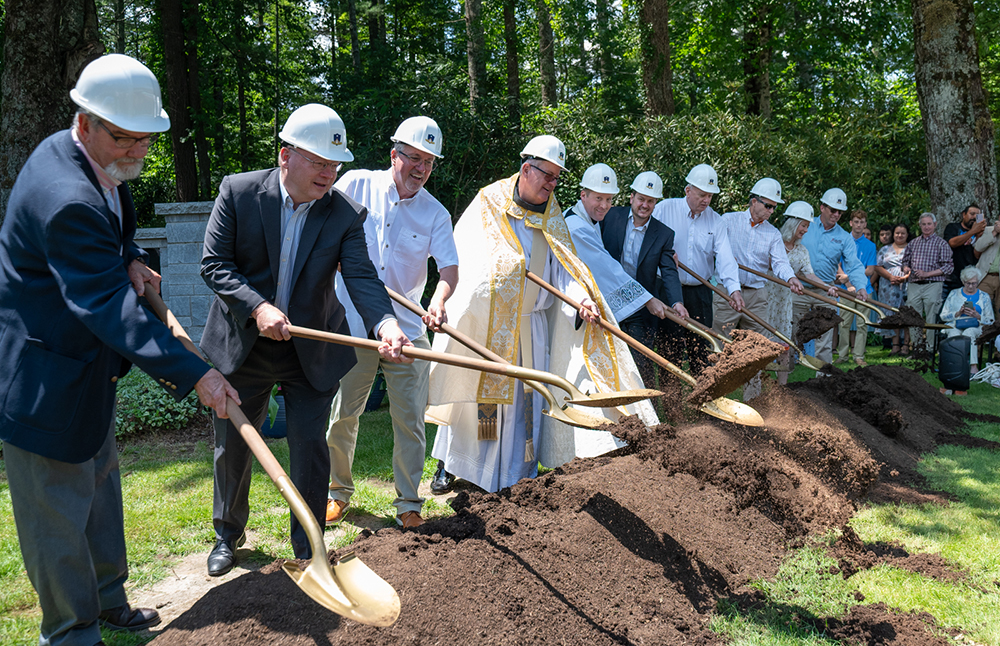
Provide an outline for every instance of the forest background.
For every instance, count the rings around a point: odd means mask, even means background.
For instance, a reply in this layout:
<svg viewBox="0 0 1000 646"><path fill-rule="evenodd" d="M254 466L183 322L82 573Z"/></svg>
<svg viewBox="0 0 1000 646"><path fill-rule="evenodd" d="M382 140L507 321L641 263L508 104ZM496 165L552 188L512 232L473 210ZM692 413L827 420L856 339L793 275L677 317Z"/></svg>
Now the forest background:
<svg viewBox="0 0 1000 646"><path fill-rule="evenodd" d="M687 169L704 161L717 168L722 191L712 206L720 212L745 208L749 187L763 175L781 181L786 201L802 199L816 205L823 190L836 185L846 190L850 207L868 210L871 228L900 220L912 225L921 211L933 210L949 222L970 201L979 201L992 222L999 212L994 124L1000 116L1000 4L993 0L593 0L323 0L0 0L2 87L0 98L0 209L25 158L45 136L68 126L74 108L67 96L84 64L103 52L121 52L142 60L160 79L173 129L151 149L142 177L131 184L143 226L159 226L153 203L213 199L223 175L275 165L278 129L293 109L310 101L330 105L344 118L355 161L345 168L387 168L391 134L402 119L421 113L437 120L445 134L444 156L426 186L457 218L481 186L516 172L519 151L532 134L552 133L567 143L569 172L556 193L565 208L575 202L580 175L591 163L606 162L616 170L623 190L616 203L625 204L633 176L654 169L665 181L665 197L681 196Z"/></svg>

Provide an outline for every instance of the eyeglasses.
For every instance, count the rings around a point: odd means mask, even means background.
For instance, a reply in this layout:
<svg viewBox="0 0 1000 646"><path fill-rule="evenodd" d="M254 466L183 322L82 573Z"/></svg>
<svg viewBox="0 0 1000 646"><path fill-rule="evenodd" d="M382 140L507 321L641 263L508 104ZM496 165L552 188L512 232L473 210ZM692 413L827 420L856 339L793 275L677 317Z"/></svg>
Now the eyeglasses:
<svg viewBox="0 0 1000 646"><path fill-rule="evenodd" d="M109 130L102 121L96 120L97 125L103 129L114 140L117 147L121 149L127 149L131 148L137 144L141 144L148 147L156 143L159 137L159 133L153 133L140 138L116 135Z"/></svg>
<svg viewBox="0 0 1000 646"><path fill-rule="evenodd" d="M408 154L397 148L396 151L397 155L404 157L408 160L415 166L419 166L423 163L428 170L433 170L435 159L422 159L419 157Z"/></svg>
<svg viewBox="0 0 1000 646"><path fill-rule="evenodd" d="M303 154L293 147L287 147L288 150L297 154L311 164L314 170L321 172L332 168L334 172L339 172L342 168L343 164L339 162L322 162L313 160Z"/></svg>
<svg viewBox="0 0 1000 646"><path fill-rule="evenodd" d="M547 182L558 182L560 175L547 172L538 166L529 163L528 165L537 171L545 176Z"/></svg>
<svg viewBox="0 0 1000 646"><path fill-rule="evenodd" d="M761 198L755 196L754 199L768 211L772 211L776 208L777 204L768 204L762 201Z"/></svg>

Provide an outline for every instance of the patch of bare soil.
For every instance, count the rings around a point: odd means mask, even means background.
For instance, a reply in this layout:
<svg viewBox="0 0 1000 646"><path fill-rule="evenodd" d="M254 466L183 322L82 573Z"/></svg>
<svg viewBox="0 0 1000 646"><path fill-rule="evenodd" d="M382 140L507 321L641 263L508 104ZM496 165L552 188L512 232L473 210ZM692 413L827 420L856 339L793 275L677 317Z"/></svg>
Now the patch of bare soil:
<svg viewBox="0 0 1000 646"><path fill-rule="evenodd" d="M765 419L765 427L751 428L700 418L692 424L646 428L635 418L626 418L613 430L630 445L600 458L574 461L557 470L494 494L462 492L453 500L456 516L432 521L414 531L365 531L350 549L398 591L403 609L392 627L374 628L337 617L308 599L276 563L214 588L164 630L154 643L159 646L231 643L291 646L342 643L379 644L722 644L705 626L718 601L755 599L749 581L773 576L786 552L817 532L842 527L845 538L834 549L844 574L886 561L938 578L958 577L940 557L908 554L894 545L862 545L845 525L859 503L872 497L900 500L906 496L933 498L914 468L919 456L950 437L962 424L961 409L906 368L877 366L786 387L772 387L753 402ZM895 612L883 605L855 606L846 617L803 618L829 637L847 643L909 645L943 644L930 616Z"/></svg>
<svg viewBox="0 0 1000 646"><path fill-rule="evenodd" d="M818 337L840 324L840 317L834 309L816 306L811 309L800 318L793 336L797 343L803 344Z"/></svg>

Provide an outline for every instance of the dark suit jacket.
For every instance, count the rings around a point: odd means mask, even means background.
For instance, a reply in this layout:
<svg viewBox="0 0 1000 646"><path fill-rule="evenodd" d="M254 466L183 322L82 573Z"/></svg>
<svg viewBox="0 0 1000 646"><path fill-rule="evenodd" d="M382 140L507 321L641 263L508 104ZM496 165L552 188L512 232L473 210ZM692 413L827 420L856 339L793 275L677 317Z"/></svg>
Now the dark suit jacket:
<svg viewBox="0 0 1000 646"><path fill-rule="evenodd" d="M637 258L636 279L645 289L670 306L683 300L677 269L673 256L674 232L668 226L651 217ZM627 225L631 217L631 208L627 207L612 207L601 223L602 237L605 248L614 259L621 263ZM658 324L658 319L643 307L639 312L647 324ZM658 294L656 288L656 278L658 268L662 279L662 288Z"/></svg>
<svg viewBox="0 0 1000 646"><path fill-rule="evenodd" d="M170 382L178 387L167 391L182 399L209 367L175 340L166 327L141 306L125 271L130 261L146 254L133 243L137 217L126 185L118 186L123 213L122 224L108 207L90 163L72 139L69 129L45 139L28 159L14 184L0 238L0 439L31 452L64 462L79 463L91 459L106 439L114 406L117 380L133 362L156 379Z"/></svg>
<svg viewBox="0 0 1000 646"><path fill-rule="evenodd" d="M217 296L211 304L200 347L223 374L230 375L242 366L259 335L251 313L261 302L275 303L281 244L281 199L278 168L224 177L207 227L201 271L204 280ZM391 301L368 256L363 224L367 211L336 188L312 205L303 226L291 276L292 284L287 315L292 324L324 331L350 334L345 311L335 292L335 273L339 264L351 298L369 331L387 315L392 315ZM353 348L320 341L292 338L304 372L312 387L323 391L333 388L357 361Z"/></svg>

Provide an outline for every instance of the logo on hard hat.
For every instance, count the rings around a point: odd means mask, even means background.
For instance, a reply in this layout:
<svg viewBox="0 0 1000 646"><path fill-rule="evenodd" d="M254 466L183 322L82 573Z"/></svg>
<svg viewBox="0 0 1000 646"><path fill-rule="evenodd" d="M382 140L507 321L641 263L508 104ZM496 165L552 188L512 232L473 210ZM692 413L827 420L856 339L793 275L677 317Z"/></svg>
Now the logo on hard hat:
<svg viewBox="0 0 1000 646"><path fill-rule="evenodd" d="M337 133L334 133L333 137L332 144L336 146L342 145L342 138L341 134Z"/></svg>
<svg viewBox="0 0 1000 646"><path fill-rule="evenodd" d="M605 184L609 184L610 182L610 177L608 176L604 176L603 179L603 183Z"/></svg>
<svg viewBox="0 0 1000 646"><path fill-rule="evenodd" d="M709 178L708 180L708 184L713 186L715 181L714 178Z"/></svg>
<svg viewBox="0 0 1000 646"><path fill-rule="evenodd" d="M653 183L648 181L646 185L648 189L653 189Z"/></svg>
<svg viewBox="0 0 1000 646"><path fill-rule="evenodd" d="M838 205L842 203L843 200L841 198L837 198L836 202Z"/></svg>
<svg viewBox="0 0 1000 646"><path fill-rule="evenodd" d="M435 142L435 137L433 133L428 133L426 136L425 141L430 144L434 144Z"/></svg>
<svg viewBox="0 0 1000 646"><path fill-rule="evenodd" d="M558 154L558 159L561 161L563 161L565 157L565 153L562 151L561 150Z"/></svg>

